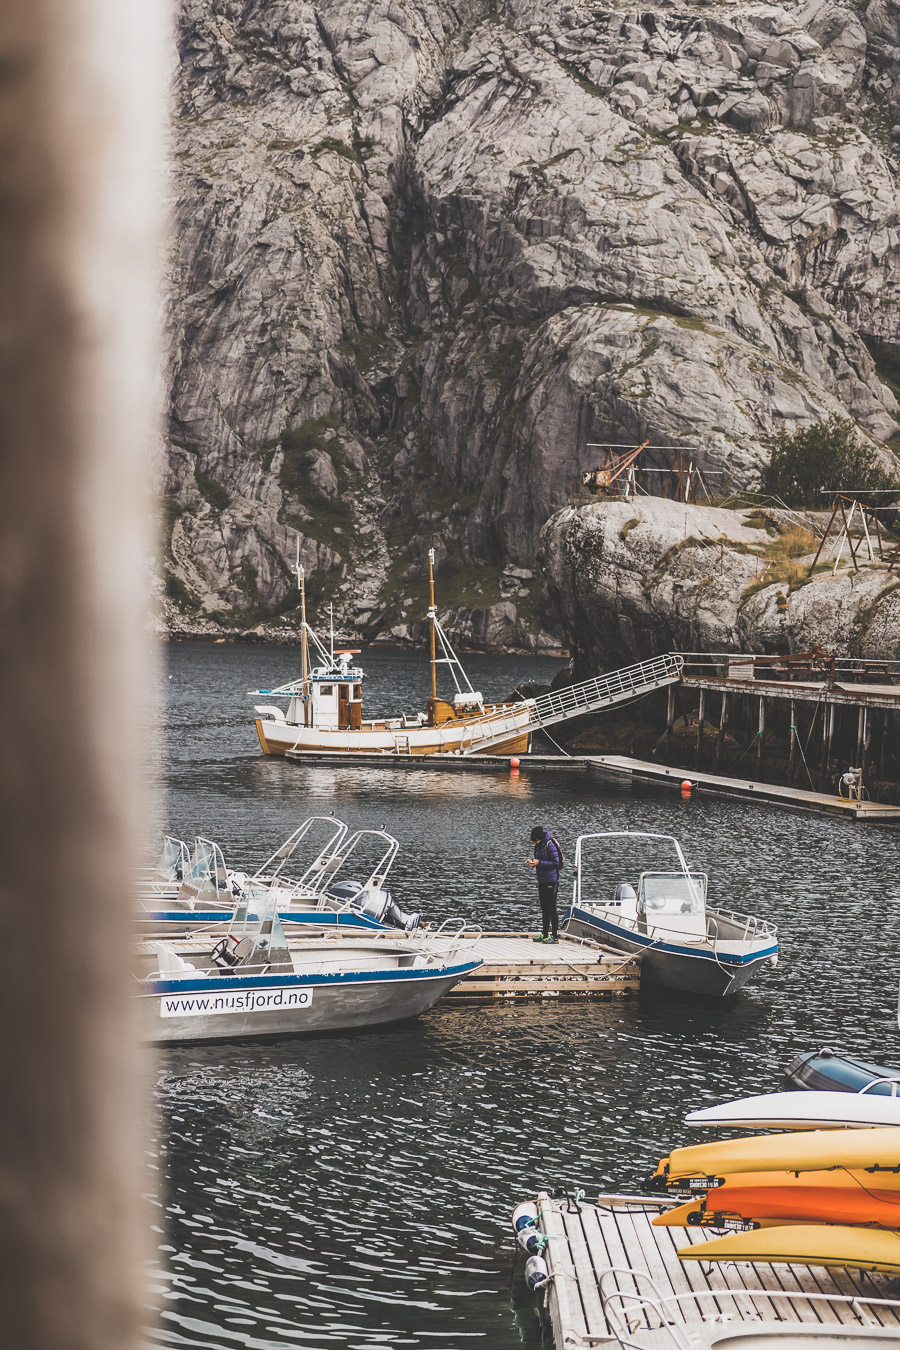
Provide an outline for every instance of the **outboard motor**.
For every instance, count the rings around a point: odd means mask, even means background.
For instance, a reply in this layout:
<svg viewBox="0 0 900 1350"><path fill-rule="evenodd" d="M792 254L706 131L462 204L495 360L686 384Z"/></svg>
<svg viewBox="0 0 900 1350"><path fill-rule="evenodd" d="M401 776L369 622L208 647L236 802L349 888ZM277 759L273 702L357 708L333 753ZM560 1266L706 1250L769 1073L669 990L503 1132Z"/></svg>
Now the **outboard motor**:
<svg viewBox="0 0 900 1350"><path fill-rule="evenodd" d="M620 902L627 901L636 903L637 897L634 887L629 883L625 882L621 882L616 885L612 898L614 902Z"/></svg>
<svg viewBox="0 0 900 1350"><path fill-rule="evenodd" d="M394 900L390 892L379 888L368 890L358 881L348 880L334 884L328 892L331 897L345 903L351 903L364 915L380 923L389 924L410 935L418 927L421 917L419 913L409 914L401 910Z"/></svg>

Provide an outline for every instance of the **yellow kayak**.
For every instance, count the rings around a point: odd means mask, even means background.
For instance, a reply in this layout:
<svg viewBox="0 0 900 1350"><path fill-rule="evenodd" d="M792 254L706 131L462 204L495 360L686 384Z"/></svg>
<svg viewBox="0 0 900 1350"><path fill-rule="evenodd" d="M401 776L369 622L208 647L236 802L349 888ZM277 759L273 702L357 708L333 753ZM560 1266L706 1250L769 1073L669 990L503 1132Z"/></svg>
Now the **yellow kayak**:
<svg viewBox="0 0 900 1350"><path fill-rule="evenodd" d="M841 1226L792 1225L768 1227L746 1232L739 1232L677 1250L682 1261L745 1261L753 1263L785 1263L807 1265L844 1267L900 1275L900 1233L888 1230Z"/></svg>
<svg viewBox="0 0 900 1350"><path fill-rule="evenodd" d="M803 1131L777 1135L751 1136L674 1149L667 1159L662 1159L651 1182L655 1187L664 1188L680 1181L741 1173L783 1170L793 1172L842 1168L861 1170L874 1179L900 1174L900 1127L881 1127L868 1129L846 1129Z"/></svg>

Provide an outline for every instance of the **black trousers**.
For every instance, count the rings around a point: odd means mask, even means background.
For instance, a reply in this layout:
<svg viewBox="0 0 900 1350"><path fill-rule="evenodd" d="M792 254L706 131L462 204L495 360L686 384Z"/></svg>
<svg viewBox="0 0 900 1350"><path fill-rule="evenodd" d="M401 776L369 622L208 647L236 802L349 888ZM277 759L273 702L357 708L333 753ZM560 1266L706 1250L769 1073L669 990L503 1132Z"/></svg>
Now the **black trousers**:
<svg viewBox="0 0 900 1350"><path fill-rule="evenodd" d="M557 905L558 882L550 883L538 882L538 888L542 917L542 929L544 938L551 934L554 938L558 935L559 919Z"/></svg>

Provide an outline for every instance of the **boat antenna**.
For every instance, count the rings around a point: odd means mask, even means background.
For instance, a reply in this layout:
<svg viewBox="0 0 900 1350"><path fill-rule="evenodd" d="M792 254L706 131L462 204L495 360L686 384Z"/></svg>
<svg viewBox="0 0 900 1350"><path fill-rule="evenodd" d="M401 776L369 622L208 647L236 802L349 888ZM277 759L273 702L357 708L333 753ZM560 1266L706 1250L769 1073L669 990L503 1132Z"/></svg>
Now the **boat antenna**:
<svg viewBox="0 0 900 1350"><path fill-rule="evenodd" d="M335 660L334 649L334 625L333 602L330 605L330 654L331 666L333 669Z"/></svg>
<svg viewBox="0 0 900 1350"><path fill-rule="evenodd" d="M434 564L435 552L432 547L428 553L429 583L429 595L430 601L428 615L430 622L430 652L431 674L431 689L432 711L437 698L436 659L436 613L434 587Z"/></svg>

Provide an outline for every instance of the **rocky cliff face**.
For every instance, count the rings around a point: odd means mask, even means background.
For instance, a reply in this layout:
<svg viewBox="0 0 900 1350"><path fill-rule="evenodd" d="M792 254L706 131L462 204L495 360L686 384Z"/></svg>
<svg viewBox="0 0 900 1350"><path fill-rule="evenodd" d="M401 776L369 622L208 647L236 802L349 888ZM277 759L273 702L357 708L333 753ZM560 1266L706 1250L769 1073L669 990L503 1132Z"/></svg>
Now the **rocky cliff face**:
<svg viewBox="0 0 900 1350"><path fill-rule="evenodd" d="M401 636L421 611L424 552L437 549L441 610L463 616L463 635L480 642L540 643L540 582L530 575L541 529L597 460L591 441L687 447L723 483L746 485L762 460L767 435L842 412L879 441L897 433L897 405L882 375L891 370L900 303L898 166L900 21L888 1L708 4L662 3L642 11L583 2L392 0L184 0L180 18L166 519L166 616L174 628L222 616L245 627L297 603L290 576L296 534L317 595L334 595L344 626ZM648 466L667 463L665 451L646 450Z"/></svg>
<svg viewBox="0 0 900 1350"><path fill-rule="evenodd" d="M835 557L828 544L816 571L811 570L824 522L777 510L733 511L642 497L630 502L613 501L560 511L544 528L542 557L553 599L572 648L576 675L583 676L673 649L696 652L739 650L769 655L809 650L817 645L838 655L900 660L900 577L883 565L843 566L834 572Z"/></svg>

